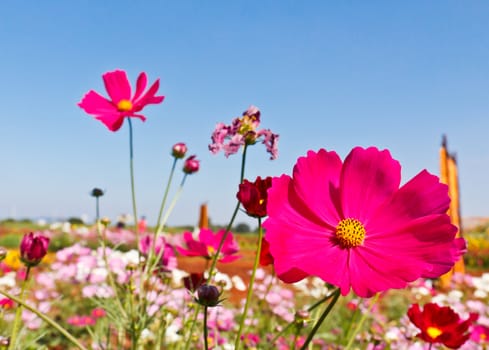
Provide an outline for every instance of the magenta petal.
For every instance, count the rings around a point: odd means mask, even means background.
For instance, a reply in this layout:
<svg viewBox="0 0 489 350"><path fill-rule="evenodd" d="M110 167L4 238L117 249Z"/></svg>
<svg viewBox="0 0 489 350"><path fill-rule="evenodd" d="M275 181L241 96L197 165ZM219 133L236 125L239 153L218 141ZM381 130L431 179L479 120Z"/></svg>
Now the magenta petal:
<svg viewBox="0 0 489 350"><path fill-rule="evenodd" d="M160 103L164 100L164 96L155 96L156 93L159 88L159 79L157 79L144 95L137 99L134 99L134 109L135 111L139 111L149 104L156 104Z"/></svg>
<svg viewBox="0 0 489 350"><path fill-rule="evenodd" d="M317 152L309 151L306 157L300 157L297 162L293 171L294 187L294 191L300 201L308 204L301 208L308 211L311 216L317 215L321 221L330 223L335 226L340 220L340 215L338 212L339 203L332 201L337 195L342 162L336 152L330 152L322 149ZM310 210L315 207L316 211Z"/></svg>
<svg viewBox="0 0 489 350"><path fill-rule="evenodd" d="M131 100L131 88L125 71L119 70L114 71L105 73L103 77L104 82L107 92L114 103L115 104L122 100Z"/></svg>
<svg viewBox="0 0 489 350"><path fill-rule="evenodd" d="M345 218L354 218L361 221L365 225L373 212L399 188L400 180L400 166L399 162L393 159L388 150L379 151L376 147L372 147L365 149L356 146L345 159L341 175L340 190L343 213Z"/></svg>
<svg viewBox="0 0 489 350"><path fill-rule="evenodd" d="M369 230L379 233L385 232L402 226L413 219L428 215L437 213L442 214L446 213L449 207L450 199L448 195L448 189L447 185L440 183L438 177L431 174L425 170L423 170L398 190L391 199L385 202L377 211L369 222ZM397 220L391 220L394 216Z"/></svg>
<svg viewBox="0 0 489 350"><path fill-rule="evenodd" d="M308 274L301 270L297 268L292 268L292 269L285 272L279 275L278 274L279 279L286 283L295 283L309 276Z"/></svg>
<svg viewBox="0 0 489 350"><path fill-rule="evenodd" d="M115 131L119 130L123 123L124 119L124 117L119 113L114 113L110 114L108 113L106 114L102 114L95 117L96 119L101 121L109 130L115 132Z"/></svg>
<svg viewBox="0 0 489 350"><path fill-rule="evenodd" d="M137 101L140 97L144 91L145 87L146 89L147 82L147 78L146 73L142 72L138 77L136 85L136 89L135 93L133 97L133 101Z"/></svg>
<svg viewBox="0 0 489 350"><path fill-rule="evenodd" d="M291 178L283 174L283 177L272 179L272 186L268 192L268 203L267 208L269 216L263 225L266 230L266 239L269 243L270 252L274 259L274 266L278 276L288 276L289 271L300 270L309 275L318 276L328 282L341 287L344 294L348 293L349 287L349 278L346 269L347 251L340 248L333 243L332 236L332 228L325 224L320 225L304 216L293 208L288 201L288 191L291 186Z"/></svg>
<svg viewBox="0 0 489 350"><path fill-rule="evenodd" d="M118 113L117 108L113 105L111 101L108 100L96 92L92 90L86 94L78 104L78 106L82 108L87 113L93 115L111 114Z"/></svg>

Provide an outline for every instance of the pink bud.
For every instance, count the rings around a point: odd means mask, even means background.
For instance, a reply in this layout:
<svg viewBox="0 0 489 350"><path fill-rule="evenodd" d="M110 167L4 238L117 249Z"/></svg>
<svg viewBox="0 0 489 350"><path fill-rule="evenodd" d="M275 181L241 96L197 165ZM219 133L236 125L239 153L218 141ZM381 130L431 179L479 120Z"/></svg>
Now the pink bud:
<svg viewBox="0 0 489 350"><path fill-rule="evenodd" d="M186 145L187 144L179 142L181 143L176 143L172 148L172 156L178 159L184 158L187 151L188 150Z"/></svg>
<svg viewBox="0 0 489 350"><path fill-rule="evenodd" d="M23 236L20 246L21 261L27 266L30 267L38 265L47 253L49 242L49 238L42 235L35 235L32 232Z"/></svg>
<svg viewBox="0 0 489 350"><path fill-rule="evenodd" d="M196 155L192 155L186 159L184 164L183 171L187 174L192 174L198 171L200 166L200 161L196 159Z"/></svg>

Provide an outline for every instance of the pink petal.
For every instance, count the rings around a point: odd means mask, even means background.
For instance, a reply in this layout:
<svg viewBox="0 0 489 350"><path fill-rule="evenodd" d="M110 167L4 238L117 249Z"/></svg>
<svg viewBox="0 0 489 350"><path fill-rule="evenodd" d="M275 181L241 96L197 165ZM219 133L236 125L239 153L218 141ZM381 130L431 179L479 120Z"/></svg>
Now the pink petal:
<svg viewBox="0 0 489 350"><path fill-rule="evenodd" d="M136 85L136 90L132 100L135 101L137 101L140 97L144 91L146 87L147 83L147 77L145 72L142 72L138 77Z"/></svg>
<svg viewBox="0 0 489 350"><path fill-rule="evenodd" d="M439 214L446 213L449 207L450 200L448 194L448 187L440 182L437 176L432 175L425 170L423 170L398 190L391 199L387 201L378 209L369 222L368 231L372 233L380 233L393 230L397 227L402 227L413 219L432 214Z"/></svg>
<svg viewBox="0 0 489 350"><path fill-rule="evenodd" d="M341 175L340 192L343 214L345 218L354 218L360 221L365 225L373 212L389 197L398 190L400 182L400 164L392 158L388 150L380 151L376 148L372 147L365 149L356 146L345 159Z"/></svg>
<svg viewBox="0 0 489 350"><path fill-rule="evenodd" d="M309 276L308 274L301 270L297 268L293 268L277 276L284 282L287 283L294 283L299 281Z"/></svg>
<svg viewBox="0 0 489 350"><path fill-rule="evenodd" d="M286 276L289 271L296 269L303 271L305 275L313 275L318 276L330 283L340 286L345 290L350 288L347 274L345 274L347 253L334 244L332 238L333 234L332 229L326 223L322 225L305 217L292 206L288 199L291 180L287 175L272 179L272 186L268 192L268 204L267 208L269 216L263 225L266 230L266 239L269 243L270 252L274 259L274 264L277 274Z"/></svg>
<svg viewBox="0 0 489 350"><path fill-rule="evenodd" d="M124 118L121 113L119 113L113 104L109 101L97 93L95 91L91 90L84 96L82 100L78 105L83 109L89 114L93 115L98 120L105 124L109 130L113 131L117 131L121 127Z"/></svg>
<svg viewBox="0 0 489 350"><path fill-rule="evenodd" d="M124 117L119 113L115 113L111 114L107 114L99 115L95 117L96 119L101 121L108 129L114 132L118 130L119 130L123 123L124 119Z"/></svg>
<svg viewBox="0 0 489 350"><path fill-rule="evenodd" d="M139 111L143 109L146 105L151 104L156 104L160 103L164 100L164 96L155 96L156 93L159 88L159 79L157 79L144 95L143 95L139 98L133 100L134 108L135 111Z"/></svg>
<svg viewBox="0 0 489 350"><path fill-rule="evenodd" d="M307 217L317 216L320 221L329 223L335 227L340 220L340 216L337 206L339 206L338 201L333 201L332 198L338 199L338 187L342 164L341 160L335 152L331 152L321 149L316 153L312 151L308 152L306 157L300 157L295 165L293 173L293 180L294 193L298 198L292 201L299 201L305 204L301 209L308 212Z"/></svg>
<svg viewBox="0 0 489 350"><path fill-rule="evenodd" d="M131 100L131 88L125 71L119 70L114 71L105 73L103 77L104 82L107 92L115 105L122 100Z"/></svg>

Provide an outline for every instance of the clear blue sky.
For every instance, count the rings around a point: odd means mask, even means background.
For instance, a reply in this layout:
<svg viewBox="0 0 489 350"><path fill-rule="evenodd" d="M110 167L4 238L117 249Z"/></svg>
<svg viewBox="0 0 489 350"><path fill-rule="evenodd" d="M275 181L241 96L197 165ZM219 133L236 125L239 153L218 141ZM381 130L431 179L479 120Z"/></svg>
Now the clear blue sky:
<svg viewBox="0 0 489 350"><path fill-rule="evenodd" d="M210 155L207 148L214 125L220 121L228 123L253 103L262 110L262 126L280 134L279 159L271 162L261 144L251 148L246 177L289 174L297 158L311 149L334 149L343 157L356 145L386 147L402 164L404 182L424 168L438 175L438 153L442 134L447 134L450 149L458 154L463 216L489 216L489 2L485 1L181 1L119 1L5 1L0 3L0 94L1 104L0 165L0 218L93 216L95 203L89 193L94 186L108 190L101 202L101 213L114 219L119 214L131 211L129 176L127 123L118 133L112 133L75 105L90 88L105 94L101 78L104 72L118 68L126 70L132 83L140 71L147 71L150 81L161 77L161 93L167 97L164 103L146 108L147 122L134 121L136 186L140 214L147 216L150 223L155 220L172 160L168 153L175 142L183 141L201 161L201 171L188 179L183 195L169 221L170 225L197 223L199 205L207 201L211 218L216 223L225 224L232 213L239 176L239 156ZM250 222L243 213L236 222Z"/></svg>

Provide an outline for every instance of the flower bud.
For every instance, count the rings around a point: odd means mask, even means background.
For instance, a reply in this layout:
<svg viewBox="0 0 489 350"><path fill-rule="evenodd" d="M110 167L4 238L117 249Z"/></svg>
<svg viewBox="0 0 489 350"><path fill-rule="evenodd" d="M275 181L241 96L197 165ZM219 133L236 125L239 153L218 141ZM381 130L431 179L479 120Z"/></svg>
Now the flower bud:
<svg viewBox="0 0 489 350"><path fill-rule="evenodd" d="M0 336L0 347L8 347L10 344L10 337Z"/></svg>
<svg viewBox="0 0 489 350"><path fill-rule="evenodd" d="M8 250L6 248L2 247L0 247L0 261L3 261L6 257L8 253Z"/></svg>
<svg viewBox="0 0 489 350"><path fill-rule="evenodd" d="M186 153L187 153L187 147L185 143L176 143L172 148L172 156L178 159L184 158Z"/></svg>
<svg viewBox="0 0 489 350"><path fill-rule="evenodd" d="M197 290L197 297L196 302L203 306L213 307L214 306L218 305L221 300L219 300L220 295L221 295L219 291L216 286L206 284L202 284Z"/></svg>
<svg viewBox="0 0 489 350"><path fill-rule="evenodd" d="M49 242L49 238L42 235L35 235L31 231L31 233L24 235L20 245L20 249L21 261L28 267L30 267L38 265L47 253Z"/></svg>
<svg viewBox="0 0 489 350"><path fill-rule="evenodd" d="M185 160L183 169L184 173L188 174L192 174L198 171L200 166L200 161L196 159L196 155L192 155Z"/></svg>
<svg viewBox="0 0 489 350"><path fill-rule="evenodd" d="M104 195L104 191L98 188L93 188L91 192L91 196L96 197L96 198L100 197Z"/></svg>
<svg viewBox="0 0 489 350"><path fill-rule="evenodd" d="M111 221L110 218L106 217L102 217L100 220L100 223L104 226L106 227L110 225Z"/></svg>

